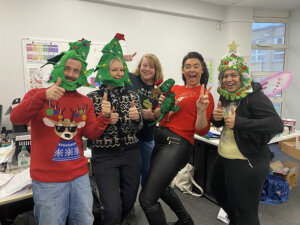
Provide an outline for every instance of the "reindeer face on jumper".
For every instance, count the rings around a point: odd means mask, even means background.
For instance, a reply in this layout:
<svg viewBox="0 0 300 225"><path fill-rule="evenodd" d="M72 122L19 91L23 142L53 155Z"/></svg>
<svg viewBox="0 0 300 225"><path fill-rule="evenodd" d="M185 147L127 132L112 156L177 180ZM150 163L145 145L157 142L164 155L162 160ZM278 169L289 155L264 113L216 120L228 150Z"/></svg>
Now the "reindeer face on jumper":
<svg viewBox="0 0 300 225"><path fill-rule="evenodd" d="M81 128L85 126L85 122L83 121L77 123L68 119L60 120L57 122L48 118L44 117L43 120L45 124L46 125L50 127L54 127L54 130L55 132L61 139L69 141L72 140L77 133L77 128Z"/></svg>
<svg viewBox="0 0 300 225"><path fill-rule="evenodd" d="M47 117L43 117L43 121L46 126L53 128L53 132L60 138L59 142L56 147L54 155L52 159L54 161L66 161L75 160L80 158L80 152L76 142L74 138L77 134L77 130L85 126L86 124L85 120L86 120L85 110L87 109L87 105L84 105L81 109L78 105L76 110L73 110L70 108L72 114L70 120L69 118L65 118L63 114L65 109L59 109L57 103L54 107L54 110L51 108L47 109L46 114L50 116L57 115L58 121L53 120ZM76 122L74 119L79 117L84 121ZM49 102L49 106L53 107L50 103Z"/></svg>

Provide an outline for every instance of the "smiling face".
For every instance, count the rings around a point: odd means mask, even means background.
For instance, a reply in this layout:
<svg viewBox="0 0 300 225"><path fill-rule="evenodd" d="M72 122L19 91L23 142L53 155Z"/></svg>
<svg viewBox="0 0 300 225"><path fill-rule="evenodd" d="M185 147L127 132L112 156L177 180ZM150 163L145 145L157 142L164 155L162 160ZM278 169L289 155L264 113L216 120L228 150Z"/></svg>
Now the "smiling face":
<svg viewBox="0 0 300 225"><path fill-rule="evenodd" d="M76 81L79 77L81 73L82 66L80 61L72 58L71 58L67 60L64 69L64 73L66 81L71 82L72 82Z"/></svg>
<svg viewBox="0 0 300 225"><path fill-rule="evenodd" d="M200 81L203 70L202 64L199 59L195 58L191 58L186 60L183 67L182 72L186 80L186 88L190 88L198 86L200 86Z"/></svg>
<svg viewBox="0 0 300 225"><path fill-rule="evenodd" d="M237 71L233 70L226 70L223 75L222 78L222 83L227 90L228 92L232 93L240 89L241 85L241 80L240 75Z"/></svg>
<svg viewBox="0 0 300 225"><path fill-rule="evenodd" d="M116 59L114 59L110 62L109 67L109 72L112 77L113 78L117 80L119 80L123 78L124 76L124 70L125 72L123 64L120 60Z"/></svg>
<svg viewBox="0 0 300 225"><path fill-rule="evenodd" d="M155 69L155 65L149 61L146 57L143 57L140 67L140 75L143 82L149 85L152 85L154 83L154 79L156 70Z"/></svg>

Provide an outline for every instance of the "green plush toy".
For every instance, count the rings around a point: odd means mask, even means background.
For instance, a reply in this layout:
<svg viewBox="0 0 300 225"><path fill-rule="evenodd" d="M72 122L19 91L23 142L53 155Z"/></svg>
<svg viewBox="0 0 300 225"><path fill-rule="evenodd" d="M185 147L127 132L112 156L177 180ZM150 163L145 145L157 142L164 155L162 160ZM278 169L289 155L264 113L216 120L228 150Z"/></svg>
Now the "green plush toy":
<svg viewBox="0 0 300 225"><path fill-rule="evenodd" d="M169 78L159 87L161 92L166 96L165 100L163 102L160 106L161 114L159 118L154 122L148 125L151 126L161 121L162 119L165 115L166 114L171 111L175 113L176 112L182 107L180 106L175 106L175 93L171 92L171 89L175 83L174 79L170 78Z"/></svg>
<svg viewBox="0 0 300 225"><path fill-rule="evenodd" d="M68 91L73 91L82 86L89 87L95 87L88 82L87 77L91 75L94 69L86 70L87 66L86 60L90 49L90 41L83 39L76 42L69 43L70 48L67 52L62 52L58 55L52 58L48 59L46 64L41 67L43 67L48 64L55 65L51 73L49 78L48 83L56 83L59 76L61 78L61 82L60 87L61 87ZM78 79L74 82L70 82L65 79L64 70L65 65L68 59L71 58L76 59L80 61L82 66L81 73Z"/></svg>
<svg viewBox="0 0 300 225"><path fill-rule="evenodd" d="M128 74L129 73L127 65L124 60L123 57L123 52L121 46L119 42L121 40L125 40L123 34L121 34L117 33L113 39L106 45L104 47L102 50L103 55L102 56L99 61L97 66L96 67L95 71L98 71L95 81L96 82L101 82L106 85L111 85L119 87L123 87L124 86L124 82L126 82L132 86L132 84L130 81ZM113 78L110 74L109 69L109 63L116 58L117 58L121 60L124 67L124 75L122 79L117 80Z"/></svg>
<svg viewBox="0 0 300 225"><path fill-rule="evenodd" d="M149 99L145 99L142 103L143 108L145 109L149 109L150 107L151 102L150 101Z"/></svg>

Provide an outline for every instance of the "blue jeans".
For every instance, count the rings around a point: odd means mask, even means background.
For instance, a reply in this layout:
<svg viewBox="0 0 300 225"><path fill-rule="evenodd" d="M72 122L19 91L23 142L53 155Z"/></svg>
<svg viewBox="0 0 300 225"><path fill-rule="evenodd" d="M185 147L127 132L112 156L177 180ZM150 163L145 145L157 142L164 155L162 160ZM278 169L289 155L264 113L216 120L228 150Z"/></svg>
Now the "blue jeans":
<svg viewBox="0 0 300 225"><path fill-rule="evenodd" d="M141 185L143 186L144 183L147 177L147 176L150 166L151 157L153 148L154 148L154 140L150 141L140 141L140 146L142 161L141 178Z"/></svg>
<svg viewBox="0 0 300 225"><path fill-rule="evenodd" d="M32 183L34 204L34 214L40 225L65 225L68 216L69 225L92 225L94 220L92 212L93 199L88 174L86 174L68 182L49 183L45 182L40 182L33 180Z"/></svg>

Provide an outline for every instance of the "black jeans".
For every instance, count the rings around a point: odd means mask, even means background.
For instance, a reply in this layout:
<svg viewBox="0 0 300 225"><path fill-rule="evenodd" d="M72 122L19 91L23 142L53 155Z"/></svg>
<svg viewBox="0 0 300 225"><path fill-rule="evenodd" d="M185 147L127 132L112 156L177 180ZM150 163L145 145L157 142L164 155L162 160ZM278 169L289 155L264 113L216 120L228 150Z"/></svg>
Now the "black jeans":
<svg viewBox="0 0 300 225"><path fill-rule="evenodd" d="M182 205L181 201L176 195L174 191L170 190L169 185L172 180L177 174L188 162L192 156L193 146L187 140L172 132L168 128L162 127L158 127L155 132L155 146L152 154L150 168L146 181L141 191L139 198L140 203L144 211L150 225L166 225L166 220L165 215L158 201L160 197L167 203L174 203L170 206L173 211L178 205ZM164 200L168 198L168 201Z"/></svg>
<svg viewBox="0 0 300 225"><path fill-rule="evenodd" d="M258 210L259 203L262 189L265 178L267 175L269 167L269 158L268 155L251 167L249 165L247 160L233 159L228 159L218 156L212 174L211 188L213 194L221 207L225 210L229 217L231 224L246 225L259 225Z"/></svg>
<svg viewBox="0 0 300 225"><path fill-rule="evenodd" d="M100 153L95 156L93 155L92 161L93 171L99 191L101 201L104 208L104 212L103 225L120 225L123 220L133 207L135 203L140 180L141 160L139 145L135 148L112 153L106 152Z"/></svg>

